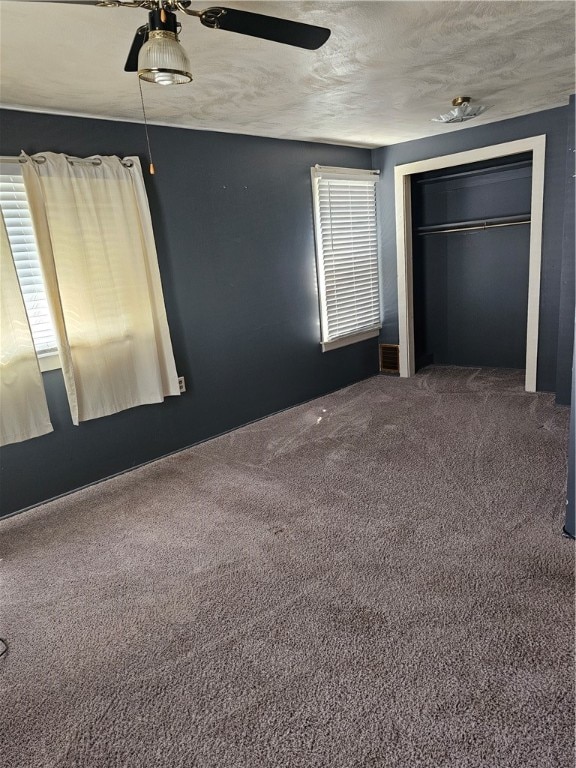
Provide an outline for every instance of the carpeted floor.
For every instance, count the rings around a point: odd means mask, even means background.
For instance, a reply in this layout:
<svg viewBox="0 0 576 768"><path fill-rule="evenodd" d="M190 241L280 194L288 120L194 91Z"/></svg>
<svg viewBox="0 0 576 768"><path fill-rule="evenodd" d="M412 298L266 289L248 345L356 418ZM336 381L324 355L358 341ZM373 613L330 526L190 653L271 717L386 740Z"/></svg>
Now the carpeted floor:
<svg viewBox="0 0 576 768"><path fill-rule="evenodd" d="M567 768L573 764L573 546L562 538L568 411L554 406L552 396L525 394L519 372L431 367L410 381L378 376L1 523L1 633L11 648L0 661L0 760L4 768L411 768Z"/></svg>

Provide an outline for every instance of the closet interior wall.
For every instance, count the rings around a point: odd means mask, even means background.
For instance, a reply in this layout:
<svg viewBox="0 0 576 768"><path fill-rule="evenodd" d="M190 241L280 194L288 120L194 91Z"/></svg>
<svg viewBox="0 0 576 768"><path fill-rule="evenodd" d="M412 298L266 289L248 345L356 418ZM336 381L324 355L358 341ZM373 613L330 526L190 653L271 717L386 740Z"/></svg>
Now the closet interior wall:
<svg viewBox="0 0 576 768"><path fill-rule="evenodd" d="M414 315L416 369L432 363L469 366L525 368L528 289L532 153L412 176Z"/></svg>

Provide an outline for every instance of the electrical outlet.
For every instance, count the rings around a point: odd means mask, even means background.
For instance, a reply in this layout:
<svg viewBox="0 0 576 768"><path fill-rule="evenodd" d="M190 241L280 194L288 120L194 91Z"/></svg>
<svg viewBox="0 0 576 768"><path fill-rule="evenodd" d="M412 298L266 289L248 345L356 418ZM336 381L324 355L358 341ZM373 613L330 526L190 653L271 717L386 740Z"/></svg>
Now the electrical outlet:
<svg viewBox="0 0 576 768"><path fill-rule="evenodd" d="M184 376L180 376L179 378L178 376L179 389L180 393L182 393L186 392L186 389L185 380Z"/></svg>

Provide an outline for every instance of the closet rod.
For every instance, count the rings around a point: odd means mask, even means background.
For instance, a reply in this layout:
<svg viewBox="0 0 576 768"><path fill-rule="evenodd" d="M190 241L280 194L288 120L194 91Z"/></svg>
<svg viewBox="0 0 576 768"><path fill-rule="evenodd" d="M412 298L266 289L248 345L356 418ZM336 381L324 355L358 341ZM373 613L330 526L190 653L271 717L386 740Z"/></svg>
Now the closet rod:
<svg viewBox="0 0 576 768"><path fill-rule="evenodd" d="M524 224L530 224L531 219L529 214L515 216L501 217L484 220L477 220L466 222L455 222L445 225L435 225L427 227L419 227L416 234L423 235L476 230L481 230L498 227L514 226Z"/></svg>
<svg viewBox="0 0 576 768"><path fill-rule="evenodd" d="M417 234L422 236L426 235L468 231L477 230L483 230L493 228L498 228L514 226L525 224L530 224L530 220L524 221L496 224L489 224L477 226L471 226L448 229L434 230L435 231L418 232Z"/></svg>

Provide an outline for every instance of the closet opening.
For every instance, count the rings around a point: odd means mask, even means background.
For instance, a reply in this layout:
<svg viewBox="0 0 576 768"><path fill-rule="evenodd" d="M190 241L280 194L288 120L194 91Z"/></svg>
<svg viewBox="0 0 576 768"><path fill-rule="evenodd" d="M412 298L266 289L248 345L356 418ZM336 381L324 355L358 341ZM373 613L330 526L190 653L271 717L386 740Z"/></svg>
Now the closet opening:
<svg viewBox="0 0 576 768"><path fill-rule="evenodd" d="M526 364L532 179L532 151L411 175L413 325L415 370L431 364L525 369Z"/></svg>
<svg viewBox="0 0 576 768"><path fill-rule="evenodd" d="M542 232L546 136L538 135L499 144L491 145L394 166L397 266L399 362L400 377L413 376L416 369L414 307L413 244L418 239L447 236L451 233L419 235L413 231L412 222L416 215L416 226L433 226L448 223L460 225L450 229L460 229L475 220L475 226L484 226L488 214L483 211L479 218L470 218L469 211L449 222L447 218L420 220L412 205L412 176L440 171L446 175L469 171L486 171L491 166L520 164L517 170L522 171L521 165L531 156L531 185L529 209L516 208L512 214L500 209L491 214L491 224L509 225L501 230L523 229L529 232L529 253L527 303L525 331L525 388L529 393L537 390L539 318L542 250ZM459 192L451 195L451 204L467 205L470 200L469 192ZM491 281L488 287L490 291L504 295L498 284ZM502 333L500 325L495 322L492 334ZM529 211L530 217L529 225L517 219L523 219ZM485 226L487 232L494 232L498 228ZM494 173L501 173L506 168L495 168ZM464 232L456 232L456 237L462 239ZM480 164L475 169L472 164ZM447 184L451 179L443 179Z"/></svg>

